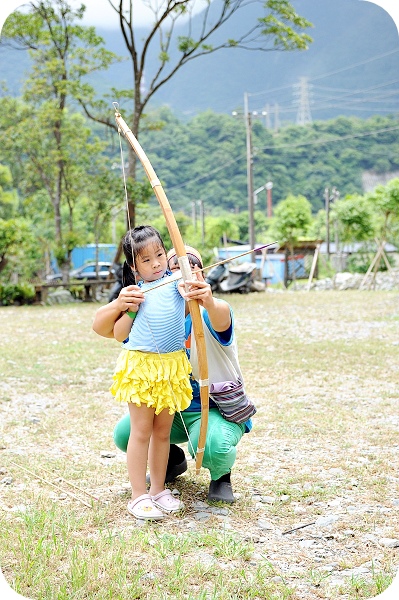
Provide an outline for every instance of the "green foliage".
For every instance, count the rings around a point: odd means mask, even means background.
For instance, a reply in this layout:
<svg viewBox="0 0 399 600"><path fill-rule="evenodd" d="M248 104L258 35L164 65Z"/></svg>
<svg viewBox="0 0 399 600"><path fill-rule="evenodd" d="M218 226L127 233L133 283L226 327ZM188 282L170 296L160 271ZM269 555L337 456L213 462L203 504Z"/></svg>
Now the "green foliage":
<svg viewBox="0 0 399 600"><path fill-rule="evenodd" d="M116 56L104 48L102 38L97 35L93 27L83 27L77 23L83 16L85 9L83 5L75 11L65 0L46 0L30 6L31 10L28 14L13 13L7 21L4 36L20 47L30 49L33 63L31 73L24 85L24 103L16 102L16 111L11 109L12 102L6 98L4 103L8 113L7 129L0 138L8 155L15 153L27 157L25 169L21 169L20 187L28 194L34 194L45 188L53 209L55 250L60 265L69 263L71 251L79 239L79 233L74 231L74 210L94 163L93 157L101 154L103 147L98 139L90 139L91 134L80 114L68 111L68 104L85 96L90 97L95 92L83 78L94 71L105 69L116 60Z"/></svg>
<svg viewBox="0 0 399 600"><path fill-rule="evenodd" d="M373 208L371 202L365 197L357 194L345 197L334 202L331 212L331 220L337 222L339 231L339 237L342 242L361 241L372 239L375 234L373 223Z"/></svg>
<svg viewBox="0 0 399 600"><path fill-rule="evenodd" d="M3 219L9 219L16 216L18 205L18 196L16 190L12 189L12 181L13 183L10 167L0 164L0 211Z"/></svg>
<svg viewBox="0 0 399 600"><path fill-rule="evenodd" d="M23 240L23 235L21 235L21 229L17 220L8 220L0 219L0 257L4 258L7 253L14 250Z"/></svg>
<svg viewBox="0 0 399 600"><path fill-rule="evenodd" d="M172 242L171 242L165 219L161 214L150 223L159 231L159 232L164 242L166 249L169 250L172 246ZM178 226L183 238L184 239L188 238L187 231L191 224L190 220L184 213L180 212L175 214L175 218Z"/></svg>
<svg viewBox="0 0 399 600"><path fill-rule="evenodd" d="M205 222L206 240L207 245L209 248L220 246L224 236L230 239L239 239L239 231L238 227L232 218L228 216L223 217L208 217Z"/></svg>
<svg viewBox="0 0 399 600"><path fill-rule="evenodd" d="M390 170L399 170L399 137L396 131L374 134L373 132L397 126L398 120L392 117L376 117L366 120L342 117L331 121L317 122L305 127L290 125L273 134L258 121L253 122L254 172L254 188L264 185L265 180L273 181L273 206L291 194L305 196L311 203L314 214L324 208L324 187L336 186L342 198L348 195L362 194L362 175L365 170L373 171L381 153L388 157ZM141 138L143 147L147 149L150 160L165 184L165 189L174 208L189 211L190 201L199 198L204 201L207 214L223 209L230 212L241 212L247 210L246 141L244 120L207 111L196 116L188 123L180 123L165 107L162 112L163 130L143 132ZM257 207L266 213L266 194L259 194ZM341 139L348 135L354 135L349 139ZM136 176L142 176L139 170Z"/></svg>
<svg viewBox="0 0 399 600"><path fill-rule="evenodd" d="M311 23L304 18L299 16L292 5L288 0L267 0L266 7L271 10L270 14L258 20L262 23L262 35L273 38L273 44L276 49L291 50L297 49L306 50L312 41L311 37L304 33L298 33L297 29L301 30L312 26Z"/></svg>
<svg viewBox="0 0 399 600"><path fill-rule="evenodd" d="M187 53L192 51L196 49L197 45L198 45L193 38L185 36L179 36L178 41L178 47L179 51L183 53Z"/></svg>
<svg viewBox="0 0 399 600"><path fill-rule="evenodd" d="M40 268L40 262L42 258L42 254L39 243L32 230L31 224L26 220L21 218L6 220L0 219L0 271L1 279L5 281L9 281L10 277L19 278L17 277L29 278L34 277Z"/></svg>
<svg viewBox="0 0 399 600"><path fill-rule="evenodd" d="M324 240L326 239L326 213L325 209L320 209L317 213L311 223L308 230L308 234L311 239L315 239Z"/></svg>
<svg viewBox="0 0 399 600"><path fill-rule="evenodd" d="M54 250L54 256L59 266L62 267L66 262L65 257L72 252L72 250L82 244L82 240L79 235L73 231L70 231L65 234L63 238L62 243L55 245Z"/></svg>
<svg viewBox="0 0 399 600"><path fill-rule="evenodd" d="M104 40L96 34L94 27L84 27L76 23L83 18L85 7L74 9L64 0L45 0L31 6L30 12L25 14L16 11L10 15L5 24L2 34L20 48L29 48L34 62L31 76L27 81L25 87L27 98L43 101L51 97L73 96L77 99L82 93L83 77L97 70L105 69L118 59L115 54L104 48ZM83 91L88 92L87 83Z"/></svg>
<svg viewBox="0 0 399 600"><path fill-rule="evenodd" d="M388 218L392 216L394 218L399 216L399 178L391 180L386 186L379 185L369 197L371 201L373 201L377 209L381 212Z"/></svg>
<svg viewBox="0 0 399 600"><path fill-rule="evenodd" d="M35 296L35 289L33 285L28 283L20 283L16 284L8 283L0 283L0 305L5 306L27 304L31 304Z"/></svg>
<svg viewBox="0 0 399 600"><path fill-rule="evenodd" d="M367 198L373 205L375 213L375 226L378 238L381 239L394 241L397 237L399 225L399 178L395 178L388 182L387 186L377 186L373 193L369 194Z"/></svg>
<svg viewBox="0 0 399 600"><path fill-rule="evenodd" d="M272 226L272 230L279 242L286 242L292 245L299 237L307 235L310 226L312 222L311 205L307 199L303 196L294 196L290 195L283 201L279 203L275 210Z"/></svg>

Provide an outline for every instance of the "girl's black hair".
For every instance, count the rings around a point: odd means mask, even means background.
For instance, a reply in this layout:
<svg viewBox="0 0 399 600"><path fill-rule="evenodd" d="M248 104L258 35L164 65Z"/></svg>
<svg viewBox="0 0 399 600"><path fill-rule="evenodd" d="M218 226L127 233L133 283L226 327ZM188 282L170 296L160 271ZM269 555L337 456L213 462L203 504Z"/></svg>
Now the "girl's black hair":
<svg viewBox="0 0 399 600"><path fill-rule="evenodd" d="M158 231L153 227L149 225L142 225L129 230L125 235L122 242L123 251L126 259L123 265L123 286L133 285L137 284L135 272L136 259L147 245L152 242L158 245L166 252L164 243Z"/></svg>

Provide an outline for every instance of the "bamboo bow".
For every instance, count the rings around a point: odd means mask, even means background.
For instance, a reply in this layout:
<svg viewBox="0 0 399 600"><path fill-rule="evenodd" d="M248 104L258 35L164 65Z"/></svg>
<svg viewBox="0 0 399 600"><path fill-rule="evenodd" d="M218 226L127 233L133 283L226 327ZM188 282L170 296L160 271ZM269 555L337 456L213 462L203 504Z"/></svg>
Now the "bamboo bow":
<svg viewBox="0 0 399 600"><path fill-rule="evenodd" d="M163 188L148 158L130 129L119 112L119 105L114 101L115 119L119 129L130 144L142 164L165 217L167 227L178 259L180 269L185 282L193 279L192 273L182 237L172 210ZM208 368L205 339L202 318L197 300L190 300L188 304L197 348L198 356L199 379L201 406L201 422L196 454L196 473L199 474L202 465L208 425L209 403L209 391Z"/></svg>

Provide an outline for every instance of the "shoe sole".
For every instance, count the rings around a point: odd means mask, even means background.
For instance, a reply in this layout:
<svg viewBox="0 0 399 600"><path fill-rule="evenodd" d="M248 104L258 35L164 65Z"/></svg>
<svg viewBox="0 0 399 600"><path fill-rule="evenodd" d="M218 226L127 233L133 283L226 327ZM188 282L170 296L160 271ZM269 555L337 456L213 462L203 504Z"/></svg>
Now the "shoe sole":
<svg viewBox="0 0 399 600"><path fill-rule="evenodd" d="M207 499L210 502L221 502L231 504L235 503L236 499L235 498L231 499L229 497L229 499L218 497L212 497L208 496Z"/></svg>

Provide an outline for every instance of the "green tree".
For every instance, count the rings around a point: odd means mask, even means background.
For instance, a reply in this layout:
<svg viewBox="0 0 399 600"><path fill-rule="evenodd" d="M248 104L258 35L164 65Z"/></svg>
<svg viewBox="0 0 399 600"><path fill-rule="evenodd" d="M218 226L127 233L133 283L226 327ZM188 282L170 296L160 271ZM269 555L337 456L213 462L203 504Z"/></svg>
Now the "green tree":
<svg viewBox="0 0 399 600"><path fill-rule="evenodd" d="M83 116L78 113L70 113L66 108L63 112L60 131L60 144L53 135L53 106L45 102L37 106L7 98L1 102L3 118L8 125L0 132L0 140L4 152L16 156L21 165L19 187L25 197L40 199L39 214L48 216L48 208L44 205L49 201L54 222L54 254L63 272L63 277L66 282L68 278L72 250L80 243L85 243L89 224L86 217L86 227L80 230L75 228L75 216L76 208L92 177L94 167L100 169L99 163L106 160L102 153L105 144L93 138ZM32 206L28 208L24 202L26 211L34 217Z"/></svg>
<svg viewBox="0 0 399 600"><path fill-rule="evenodd" d="M9 167L0 164L0 210L3 219L9 219L17 215L18 204L18 196L15 189L12 188L12 175Z"/></svg>
<svg viewBox="0 0 399 600"><path fill-rule="evenodd" d="M123 187L120 174L109 168L109 164L105 161L103 155L98 154L93 156L91 162L86 171L86 180L83 199L81 198L78 208L80 218L79 221L88 233L87 223L90 222L90 230L93 236L93 240L96 246L96 264L98 261L98 249L100 241L106 239L110 223L115 211L126 211L126 203L123 191ZM146 183L142 186L146 189L139 192L141 197L150 196L152 191L150 185ZM89 237L86 232L86 239Z"/></svg>
<svg viewBox="0 0 399 600"><path fill-rule="evenodd" d="M305 237L312 222L311 204L303 195L296 196L290 195L275 207L272 228L277 240L288 244L292 250L295 243L301 237Z"/></svg>
<svg viewBox="0 0 399 600"><path fill-rule="evenodd" d="M0 218L0 272L5 280L17 283L19 278L30 278L38 275L37 269L38 259L41 253L39 245L30 224L27 220L20 218L5 220Z"/></svg>
<svg viewBox="0 0 399 600"><path fill-rule="evenodd" d="M344 242L361 241L371 240L375 234L373 219L373 212L371 203L365 196L355 195L349 195L344 198L335 201L332 206L331 213L331 220L336 222L338 229L339 239Z"/></svg>
<svg viewBox="0 0 399 600"><path fill-rule="evenodd" d="M380 240L389 240L391 231L396 224L399 218L399 178L394 178L387 185L383 186L381 185L376 187L374 191L367 196L368 200L372 203L375 210L377 218L378 236Z"/></svg>
<svg viewBox="0 0 399 600"><path fill-rule="evenodd" d="M312 223L311 203L303 196L296 196L291 195L277 205L275 209L271 230L276 235L276 239L287 244L291 257L294 258L294 251L295 243L302 237L306 236ZM295 269L293 269L293 278L295 282Z"/></svg>
<svg viewBox="0 0 399 600"><path fill-rule="evenodd" d="M204 9L200 26L193 24L192 10L194 6L194 0L171 0L167 2L148 0L146 4L153 14L153 22L143 38L143 29L136 25L136 15L133 0L108 0L116 15L131 62L133 71L132 90L112 90L114 96L127 105L131 112L127 116L133 134L138 138L141 130L146 106L160 88L172 79L179 70L194 59L228 48L240 48L252 50L274 51L305 50L312 39L303 31L311 25L307 20L297 14L289 0L267 0L258 3L264 14L256 19L247 31L242 31L236 39L232 39L225 35L223 27L230 19L247 9L249 0L223 0L217 3L207 2ZM80 98L88 116L111 127L116 127L109 117L109 102L99 102L93 97L87 95ZM136 179L136 155L129 148L129 159L128 176ZM135 224L135 198L129 198L130 223ZM175 35L175 29L182 21L184 25L184 35ZM157 64L149 64L150 57L153 62L152 48L157 47ZM144 72L146 72L146 86L143 85Z"/></svg>
<svg viewBox="0 0 399 600"><path fill-rule="evenodd" d="M31 1L32 12L26 13L13 13L6 22L3 32L4 43L30 49L33 65L31 74L24 86L24 100L29 103L23 111L22 119L9 127L14 134L22 136L25 143L21 151L29 154L30 169L46 190L53 206L57 257L66 274L69 270L71 251L77 241L73 231L73 211L77 196L82 187L82 174L81 161L76 169L76 157L82 151L81 136L86 141L85 151L89 148L88 135L79 131L82 127L79 117L71 115L69 109L77 99L93 93L92 88L83 78L96 70L106 69L116 59L115 55L104 48L102 38L96 35L94 28L77 25L75 21L81 19L85 9L83 5L77 10L72 9L65 0ZM62 204L67 206L67 226L62 228Z"/></svg>
<svg viewBox="0 0 399 600"><path fill-rule="evenodd" d="M394 241L399 229L399 178L394 178L384 186L377 186L373 192L367 195L368 200L372 202L375 213L375 219L376 233L380 246L379 251L377 253L377 258L374 269L374 279L376 273L379 269L382 257L382 253L380 249L383 249L387 241Z"/></svg>

